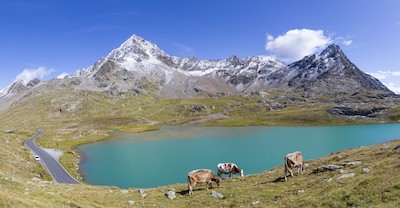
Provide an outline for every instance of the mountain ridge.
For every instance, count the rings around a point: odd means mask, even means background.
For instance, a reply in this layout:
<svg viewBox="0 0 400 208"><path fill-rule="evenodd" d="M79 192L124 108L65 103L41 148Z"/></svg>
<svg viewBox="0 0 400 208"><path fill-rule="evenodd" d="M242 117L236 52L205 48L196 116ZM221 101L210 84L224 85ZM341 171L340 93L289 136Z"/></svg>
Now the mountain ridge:
<svg viewBox="0 0 400 208"><path fill-rule="evenodd" d="M271 57L265 56L254 56L241 59L235 56L218 60L200 60L195 57L180 58L175 56L171 56L166 53L155 44L137 35L133 35L118 47L89 67L84 69L78 70L73 74L53 79L51 83L56 84L62 84L73 88L77 90L101 92L116 96L144 94L151 94L158 97L177 98L200 96L210 96L241 95L256 91L267 91L277 89L295 90L302 96L314 96L320 94L326 94L333 97L337 94L376 91L389 96L395 95L389 89L376 79L366 74L350 61L338 45L332 44L320 53L307 56L300 60L287 65ZM0 101L14 94L6 93L4 89L0 93ZM37 85L33 85L17 92L20 94L25 93ZM51 81L40 81L45 85Z"/></svg>

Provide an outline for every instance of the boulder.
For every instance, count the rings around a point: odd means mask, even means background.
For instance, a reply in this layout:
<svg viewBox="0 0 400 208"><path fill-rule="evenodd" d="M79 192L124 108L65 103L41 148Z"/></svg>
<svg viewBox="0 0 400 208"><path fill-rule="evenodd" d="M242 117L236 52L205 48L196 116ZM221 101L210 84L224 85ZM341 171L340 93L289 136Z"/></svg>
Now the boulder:
<svg viewBox="0 0 400 208"><path fill-rule="evenodd" d="M139 189L138 192L141 196L143 198L145 198L147 195L144 191L143 189Z"/></svg>
<svg viewBox="0 0 400 208"><path fill-rule="evenodd" d="M368 168L363 168L362 171L362 173L369 173L370 171L370 169Z"/></svg>
<svg viewBox="0 0 400 208"><path fill-rule="evenodd" d="M329 164L327 165L313 169L313 173L326 172L332 171L336 171L336 170L344 168L344 166L342 166Z"/></svg>
<svg viewBox="0 0 400 208"><path fill-rule="evenodd" d="M362 162L360 161L354 161L350 162L342 163L343 166L354 166L362 164Z"/></svg>
<svg viewBox="0 0 400 208"><path fill-rule="evenodd" d="M338 180L348 178L354 177L356 174L354 173L347 173L349 174L344 174L340 176L337 178Z"/></svg>
<svg viewBox="0 0 400 208"><path fill-rule="evenodd" d="M134 205L135 203L136 202L132 200L128 200L128 204L130 205Z"/></svg>
<svg viewBox="0 0 400 208"><path fill-rule="evenodd" d="M175 199L176 197L175 192L173 191L169 191L165 193L165 196L171 200Z"/></svg>
<svg viewBox="0 0 400 208"><path fill-rule="evenodd" d="M214 190L212 190L211 193L212 196L216 198L222 199L225 197L220 193L219 193Z"/></svg>

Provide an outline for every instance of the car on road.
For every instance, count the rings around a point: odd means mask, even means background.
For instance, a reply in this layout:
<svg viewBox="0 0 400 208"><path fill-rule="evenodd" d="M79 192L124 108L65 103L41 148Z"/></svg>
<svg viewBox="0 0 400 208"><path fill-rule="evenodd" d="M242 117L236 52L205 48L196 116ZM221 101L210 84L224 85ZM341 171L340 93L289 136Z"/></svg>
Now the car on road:
<svg viewBox="0 0 400 208"><path fill-rule="evenodd" d="M35 155L35 159L36 161L40 161L40 157L37 155Z"/></svg>

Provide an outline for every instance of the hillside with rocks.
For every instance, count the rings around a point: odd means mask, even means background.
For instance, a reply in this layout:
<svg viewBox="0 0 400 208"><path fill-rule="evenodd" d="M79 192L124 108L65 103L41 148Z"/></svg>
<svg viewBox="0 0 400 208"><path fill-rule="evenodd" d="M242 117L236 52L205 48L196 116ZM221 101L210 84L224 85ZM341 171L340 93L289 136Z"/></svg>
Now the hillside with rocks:
<svg viewBox="0 0 400 208"><path fill-rule="evenodd" d="M400 198L400 176L398 159L400 154L400 141L396 140L382 144L366 147L354 148L330 154L323 158L312 160L306 160L306 166L303 175L296 173L284 183L283 175L284 169L282 165L258 174L223 179L221 188L215 187L207 191L204 184L198 184L194 189L194 194L190 196L187 191L187 184L173 184L157 188L145 189L132 188L124 189L108 186L96 186L84 184L77 185L55 184L40 164L34 161L34 157L23 145L23 141L34 134L27 132L6 133L2 131L0 135L0 155L2 159L0 169L0 207L348 207L398 207Z"/></svg>

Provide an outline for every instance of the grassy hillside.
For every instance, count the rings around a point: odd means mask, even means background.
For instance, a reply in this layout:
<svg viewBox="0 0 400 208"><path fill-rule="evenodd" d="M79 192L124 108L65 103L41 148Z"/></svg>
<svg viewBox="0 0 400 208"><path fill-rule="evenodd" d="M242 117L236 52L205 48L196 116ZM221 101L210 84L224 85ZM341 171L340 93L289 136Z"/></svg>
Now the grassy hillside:
<svg viewBox="0 0 400 208"><path fill-rule="evenodd" d="M194 196L187 195L187 184L177 184L151 189L143 189L148 196L143 199L135 188L124 190L114 187L83 185L72 185L54 184L41 176L44 172L41 166L34 161L33 157L22 142L32 134L21 132L14 134L8 134L1 132L0 137L0 154L1 158L0 181L0 207L253 207L344 207L348 206L369 207L398 207L400 203L400 165L398 161L400 157L400 149L394 150L395 146L400 145L400 140L368 147L364 147L337 152L320 159L306 162L307 166L303 175L297 175L286 182L281 182L283 170L282 166L277 167L259 174L249 175L242 178L224 179L222 188L213 188L218 192L224 195L224 199L213 198L202 183L194 187ZM313 174L313 169L329 164L341 165L342 162L361 161L361 165L347 166L343 169L349 173L355 173L354 177L343 179L337 179L342 174L338 171ZM177 198L171 200L163 196L167 191L172 189L176 191ZM369 173L363 173L362 168L369 168ZM128 200L134 201L134 206L129 205ZM332 178L331 183L325 180ZM181 175L185 177L186 172Z"/></svg>
<svg viewBox="0 0 400 208"><path fill-rule="evenodd" d="M257 125L333 125L363 123L400 122L400 110L399 103L392 100L382 99L371 99L353 103L345 97L329 101L325 98L298 98L284 92L272 92L260 95L175 99L162 99L144 95L113 97L99 93L67 90L63 88L55 89L46 94L34 96L30 99L19 103L8 110L0 112L0 207L121 207L128 206L128 200L136 201L133 206L158 207L231 207L252 206L252 202L262 207L295 207L324 206L331 207L376 205L381 207L394 206L399 203L399 171L398 160L400 150L394 151L394 147L399 141L392 142L382 150L382 145L351 150L331 155L321 160L310 161L306 173L285 183L272 182L281 176L284 168L278 167L273 170L239 179L224 180L224 187L216 190L227 198L221 200L212 198L206 190L199 190L190 198L186 193L187 187L184 183L156 189L146 189L147 197L143 200L135 189L123 190L113 187L104 187L85 185L62 185L49 182L50 177L38 163L34 162L33 157L22 143L40 129L45 133L36 142L41 146L47 148L56 148L65 152L59 160L73 176L79 178L78 169L79 156L74 149L79 145L106 139L114 128L126 131L140 131L155 130L161 125L207 125L230 126ZM360 160L364 163L360 166L348 168L350 172L356 173L355 177L326 183L323 178L337 178L338 172L331 173L311 174L311 169L327 163L339 164L344 161ZM342 103L338 102L345 102L358 108L368 108L384 106L392 106L374 117L355 117L332 115L327 110ZM164 196L165 191L174 188L177 192L178 198L171 201ZM371 168L371 173L365 174L360 173L363 167ZM17 129L17 134L3 132L8 129ZM194 189L205 188L201 184ZM297 192L304 189L304 193Z"/></svg>

